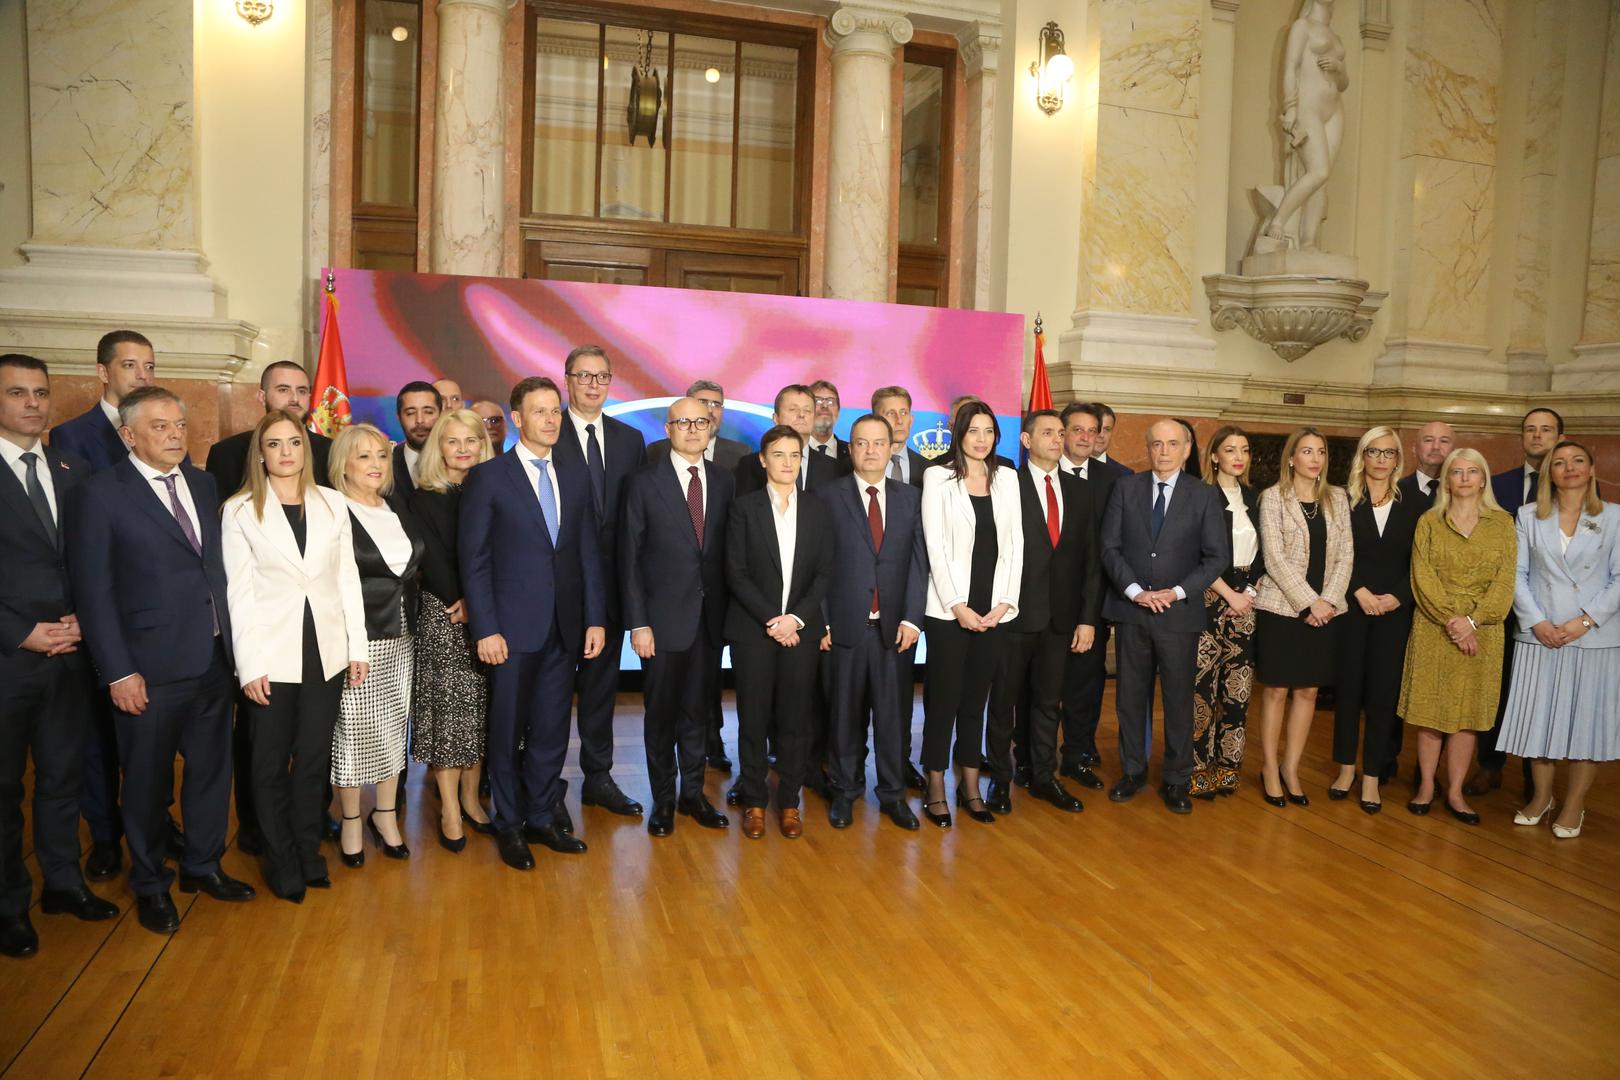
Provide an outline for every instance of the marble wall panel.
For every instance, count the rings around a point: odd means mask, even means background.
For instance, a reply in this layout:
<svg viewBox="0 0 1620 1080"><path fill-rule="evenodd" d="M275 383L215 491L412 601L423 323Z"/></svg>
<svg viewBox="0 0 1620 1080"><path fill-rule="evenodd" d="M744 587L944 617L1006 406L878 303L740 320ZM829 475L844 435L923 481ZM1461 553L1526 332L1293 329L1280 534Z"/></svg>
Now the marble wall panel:
<svg viewBox="0 0 1620 1080"><path fill-rule="evenodd" d="M1494 169L1488 166L1423 157L1413 162L1412 229L1409 271L1409 337L1477 345L1486 343L1488 280L1494 210Z"/></svg>
<svg viewBox="0 0 1620 1080"><path fill-rule="evenodd" d="M1585 311L1582 339L1584 343L1620 342L1620 153L1603 158L1598 163L1590 242Z"/></svg>
<svg viewBox="0 0 1620 1080"><path fill-rule="evenodd" d="M1493 164L1496 159L1496 127L1506 0L1424 0L1416 30L1406 52L1405 78L1409 100L1405 152L1479 164Z"/></svg>
<svg viewBox="0 0 1620 1080"><path fill-rule="evenodd" d="M1201 32L1202 0L1094 0L1092 12L1098 19L1100 39L1100 71L1099 100L1104 104L1196 116L1202 47ZM1070 44L1069 52L1073 56L1077 48Z"/></svg>
<svg viewBox="0 0 1620 1080"><path fill-rule="evenodd" d="M1620 3L1611 2L1610 8L1609 29L1600 117L1598 156L1603 159L1620 155Z"/></svg>
<svg viewBox="0 0 1620 1080"><path fill-rule="evenodd" d="M1533 68L1528 95L1521 176L1556 172L1566 66L1565 59L1569 6L1566 0L1538 0L1535 11L1534 26Z"/></svg>
<svg viewBox="0 0 1620 1080"><path fill-rule="evenodd" d="M1515 237L1512 323L1510 331L1510 347L1541 349L1545 347L1547 322L1546 295L1549 283L1553 201L1558 179L1553 175L1538 173L1520 180L1518 225Z"/></svg>

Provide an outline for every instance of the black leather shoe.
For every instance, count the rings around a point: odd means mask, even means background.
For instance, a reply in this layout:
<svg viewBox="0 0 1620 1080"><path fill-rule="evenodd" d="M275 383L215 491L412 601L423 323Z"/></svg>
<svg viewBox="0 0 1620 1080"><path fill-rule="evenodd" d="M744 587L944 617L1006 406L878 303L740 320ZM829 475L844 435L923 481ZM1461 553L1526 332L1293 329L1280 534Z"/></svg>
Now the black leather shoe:
<svg viewBox="0 0 1620 1080"><path fill-rule="evenodd" d="M830 826L840 829L847 828L852 822L852 800L840 794L835 794L829 803L828 818Z"/></svg>
<svg viewBox="0 0 1620 1080"><path fill-rule="evenodd" d="M373 839L385 856L391 859L401 860L409 858L410 852L402 837L402 842L397 845L388 844L374 820L375 816L380 813L397 814L397 809L384 810L374 809L367 815L365 824Z"/></svg>
<svg viewBox="0 0 1620 1080"><path fill-rule="evenodd" d="M1302 792L1297 794L1291 791L1287 791L1286 784L1284 786L1286 797L1288 802L1301 807L1306 807L1310 805L1310 801L1307 795Z"/></svg>
<svg viewBox="0 0 1620 1080"><path fill-rule="evenodd" d="M315 877L307 878L305 883L308 888L330 889L332 886L331 877L327 874L322 874Z"/></svg>
<svg viewBox="0 0 1620 1080"><path fill-rule="evenodd" d="M1366 813L1370 815L1375 815L1381 812L1382 806L1381 802L1375 802L1363 799L1359 804L1361 809Z"/></svg>
<svg viewBox="0 0 1620 1080"><path fill-rule="evenodd" d="M926 789L926 782L923 775L916 765L908 761L905 767L905 783L908 789L920 791Z"/></svg>
<svg viewBox="0 0 1620 1080"><path fill-rule="evenodd" d="M1013 774L1013 783L1020 787L1027 789L1031 787L1033 782L1033 776L1032 769L1027 766L1015 766Z"/></svg>
<svg viewBox="0 0 1620 1080"><path fill-rule="evenodd" d="M447 835L444 829L442 817L436 823L439 844L444 849L453 853L459 853L465 849L467 840L465 831L461 837L452 838Z"/></svg>
<svg viewBox="0 0 1620 1080"><path fill-rule="evenodd" d="M282 892L273 888L271 893L278 898L296 904L302 904L306 897L306 888L298 888L288 892Z"/></svg>
<svg viewBox="0 0 1620 1080"><path fill-rule="evenodd" d="M1050 781L1031 787L1031 794L1035 797L1046 801L1060 810L1072 813L1078 813L1084 810L1081 800L1069 793L1057 781Z"/></svg>
<svg viewBox="0 0 1620 1080"><path fill-rule="evenodd" d="M0 954L19 958L31 956L38 952L39 940L36 932L26 914L12 916L0 916Z"/></svg>
<svg viewBox="0 0 1620 1080"><path fill-rule="evenodd" d="M1409 801L1407 805L1408 812L1416 816L1424 816L1428 814L1432 807L1433 798L1427 802Z"/></svg>
<svg viewBox="0 0 1620 1080"><path fill-rule="evenodd" d="M261 831L255 829L241 828L237 834L236 845L241 852L253 856L263 856L265 849L265 842Z"/></svg>
<svg viewBox="0 0 1620 1080"><path fill-rule="evenodd" d="M522 830L513 829L497 833L497 844L501 859L508 866L518 870L532 870L535 864Z"/></svg>
<svg viewBox="0 0 1620 1080"><path fill-rule="evenodd" d="M1453 806L1447 801L1446 808L1452 817L1465 824L1472 825L1479 825L1481 821L1481 817L1477 812L1467 811L1460 811Z"/></svg>
<svg viewBox="0 0 1620 1080"><path fill-rule="evenodd" d="M916 831L921 827L917 818L905 801L898 800L893 802L882 804L879 809L896 825L908 831Z"/></svg>
<svg viewBox="0 0 1620 1080"><path fill-rule="evenodd" d="M323 823L323 835L325 839L333 841L341 840L341 822L329 813L325 813Z"/></svg>
<svg viewBox="0 0 1620 1080"><path fill-rule="evenodd" d="M739 784L734 783L727 790L725 796L725 804L732 807L740 806L740 797Z"/></svg>
<svg viewBox="0 0 1620 1080"><path fill-rule="evenodd" d="M1164 784L1161 788L1161 796L1166 806L1171 812L1179 814L1190 814L1193 808L1189 793L1189 786L1185 784Z"/></svg>
<svg viewBox="0 0 1620 1080"><path fill-rule="evenodd" d="M217 900L228 902L245 902L254 899L256 893L252 886L217 870L209 875L198 877L179 876L179 888L184 893L195 893L200 891Z"/></svg>
<svg viewBox="0 0 1620 1080"><path fill-rule="evenodd" d="M83 921L100 921L116 917L120 910L116 905L100 898L83 886L76 890L45 890L41 896L41 908L44 914L71 914Z"/></svg>
<svg viewBox="0 0 1620 1080"><path fill-rule="evenodd" d="M1010 785L993 780L990 782L989 794L985 801L987 808L996 814L1010 814L1012 810L1012 803L1010 795Z"/></svg>
<svg viewBox="0 0 1620 1080"><path fill-rule="evenodd" d="M560 833L572 836L574 832L574 824L570 813L565 804L560 798L553 808L553 823Z"/></svg>
<svg viewBox="0 0 1620 1080"><path fill-rule="evenodd" d="M1070 764L1062 767L1060 771L1061 775L1071 779L1088 789L1097 790L1103 790L1104 783L1088 765L1082 764Z"/></svg>
<svg viewBox="0 0 1620 1080"><path fill-rule="evenodd" d="M706 765L723 773L730 774L733 769L733 763L721 752L706 755Z"/></svg>
<svg viewBox="0 0 1620 1080"><path fill-rule="evenodd" d="M1350 789L1341 789L1330 785L1328 789L1328 794L1331 801L1342 801L1348 798L1350 794Z"/></svg>
<svg viewBox="0 0 1620 1080"><path fill-rule="evenodd" d="M956 790L956 806L965 812L970 819L982 824L993 824L996 820L995 815L989 809L984 799L980 796L976 787L963 788L959 786ZM976 801L980 803L980 808L976 810L972 808L971 803Z"/></svg>
<svg viewBox="0 0 1620 1080"><path fill-rule="evenodd" d="M678 813L691 817L702 827L710 829L726 829L729 825L729 818L712 806L705 796L700 795L695 797L678 801L676 807Z"/></svg>
<svg viewBox="0 0 1620 1080"><path fill-rule="evenodd" d="M463 804L461 808L463 822L466 827L481 835L496 836L498 831L493 822L489 820L479 821L468 814Z"/></svg>
<svg viewBox="0 0 1620 1080"><path fill-rule="evenodd" d="M105 881L113 879L122 871L122 857L121 850L117 842L109 844L94 844L84 866L84 876L91 881Z"/></svg>
<svg viewBox="0 0 1620 1080"><path fill-rule="evenodd" d="M599 783L582 790L581 801L583 806L595 806L621 816L632 817L640 817L643 813L643 807L637 802L631 799L609 778Z"/></svg>
<svg viewBox="0 0 1620 1080"><path fill-rule="evenodd" d="M1134 798L1146 785L1146 775L1125 775L1110 790L1108 794L1109 801L1120 802L1127 802Z"/></svg>
<svg viewBox="0 0 1620 1080"><path fill-rule="evenodd" d="M167 892L137 898L137 914L140 925L151 932L159 934L172 934L180 927L180 920L175 904Z"/></svg>
<svg viewBox="0 0 1620 1080"><path fill-rule="evenodd" d="M551 825L527 826L524 830L524 839L530 843L539 844L561 854L582 854L588 849L586 843L569 833L563 832L555 821Z"/></svg>
<svg viewBox="0 0 1620 1080"><path fill-rule="evenodd" d="M672 834L674 828L675 808L673 803L656 804L648 818L647 828L650 834L656 837L666 837Z"/></svg>

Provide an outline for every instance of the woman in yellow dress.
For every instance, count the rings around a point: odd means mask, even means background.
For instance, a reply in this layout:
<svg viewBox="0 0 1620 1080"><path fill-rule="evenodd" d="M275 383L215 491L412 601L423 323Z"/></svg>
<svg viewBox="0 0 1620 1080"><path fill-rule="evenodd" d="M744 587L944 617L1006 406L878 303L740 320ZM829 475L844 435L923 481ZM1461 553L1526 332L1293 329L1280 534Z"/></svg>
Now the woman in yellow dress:
<svg viewBox="0 0 1620 1080"><path fill-rule="evenodd" d="M1463 799L1462 786L1475 749L1476 733L1494 727L1504 652L1504 621L1512 606L1516 574L1516 533L1513 518L1502 510L1491 493L1489 467L1478 451L1463 447L1450 453L1441 470L1442 485L1433 507L1417 522L1411 572L1416 613L1406 654L1399 713L1418 733L1419 787L1407 809L1416 816L1428 813L1434 798L1435 776L1443 742L1447 744L1447 810L1457 819L1471 825L1481 820Z"/></svg>

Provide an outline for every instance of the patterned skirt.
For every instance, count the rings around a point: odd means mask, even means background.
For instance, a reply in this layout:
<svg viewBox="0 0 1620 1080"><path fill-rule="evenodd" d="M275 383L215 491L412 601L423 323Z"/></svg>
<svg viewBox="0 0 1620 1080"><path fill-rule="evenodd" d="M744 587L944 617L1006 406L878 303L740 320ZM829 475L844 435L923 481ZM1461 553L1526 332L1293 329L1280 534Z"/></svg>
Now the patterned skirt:
<svg viewBox="0 0 1620 1080"><path fill-rule="evenodd" d="M1573 647L1550 649L1537 643L1515 641L1511 682L1496 749L1519 757L1561 760L1613 761L1620 758L1620 647L1593 649Z"/></svg>
<svg viewBox="0 0 1620 1080"><path fill-rule="evenodd" d="M464 768L476 764L484 757L488 692L484 670L475 657L468 624L451 624L442 601L424 589L422 594L415 646L415 684L411 722L411 755L418 761L435 768Z"/></svg>
<svg viewBox="0 0 1620 1080"><path fill-rule="evenodd" d="M396 776L406 765L407 718L410 710L413 675L413 638L408 635L395 638L371 639L368 643L369 673L360 687L345 687L341 698L339 718L333 732L331 782L336 787L355 787L371 784Z"/></svg>

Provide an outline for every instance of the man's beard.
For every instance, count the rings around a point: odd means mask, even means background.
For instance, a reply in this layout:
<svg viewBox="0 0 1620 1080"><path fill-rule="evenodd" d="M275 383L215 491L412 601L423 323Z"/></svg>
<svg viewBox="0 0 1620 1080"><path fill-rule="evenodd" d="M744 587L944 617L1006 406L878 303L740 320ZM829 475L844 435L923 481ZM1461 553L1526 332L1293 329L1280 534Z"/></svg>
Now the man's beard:
<svg viewBox="0 0 1620 1080"><path fill-rule="evenodd" d="M814 422L812 430L813 436L820 442L824 442L828 440L831 435L834 425L834 420L830 418L824 420L818 419Z"/></svg>

